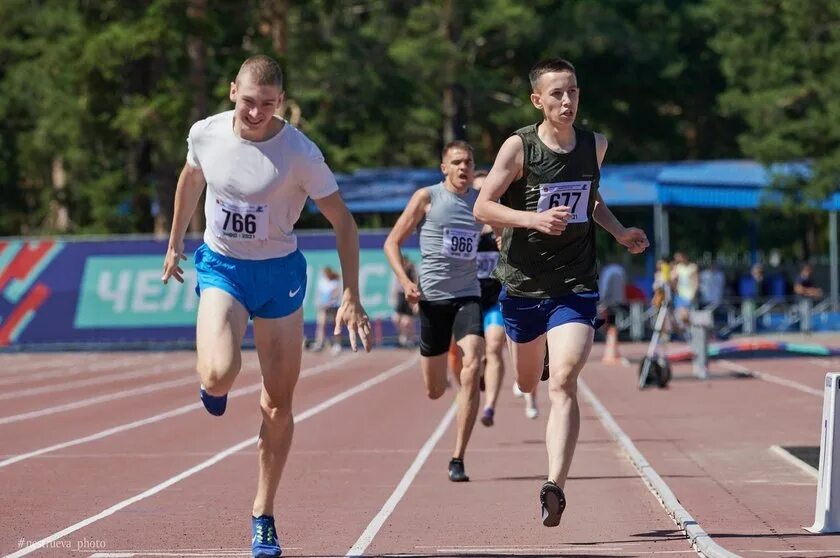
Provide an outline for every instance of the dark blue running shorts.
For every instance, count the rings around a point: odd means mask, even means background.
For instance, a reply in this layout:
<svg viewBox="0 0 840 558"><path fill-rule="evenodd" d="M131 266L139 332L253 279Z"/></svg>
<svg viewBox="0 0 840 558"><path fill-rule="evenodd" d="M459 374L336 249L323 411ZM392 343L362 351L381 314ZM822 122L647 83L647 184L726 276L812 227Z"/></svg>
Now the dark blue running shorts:
<svg viewBox="0 0 840 558"><path fill-rule="evenodd" d="M569 323L581 323L597 329L604 321L597 317L597 304L600 298L597 292L592 293L570 294L554 298L531 298L509 295L504 286L499 297L505 330L509 338L517 343L527 343L554 328Z"/></svg>

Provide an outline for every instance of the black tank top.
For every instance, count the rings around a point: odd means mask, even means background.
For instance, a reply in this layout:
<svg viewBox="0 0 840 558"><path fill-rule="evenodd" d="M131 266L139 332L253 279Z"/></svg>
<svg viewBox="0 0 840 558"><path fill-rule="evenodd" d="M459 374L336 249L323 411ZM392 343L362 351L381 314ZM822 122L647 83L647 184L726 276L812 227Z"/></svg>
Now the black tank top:
<svg viewBox="0 0 840 558"><path fill-rule="evenodd" d="M515 132L523 141L524 153L523 177L512 184L500 201L505 205L517 210L540 211L560 205L569 206L573 213L564 232L558 237L523 228L505 228L502 237L502 246L499 263L494 273L511 295L535 298L550 298L572 293L597 292L597 276L595 241L595 224L592 218L600 179L594 133L575 128L576 144L573 150L566 154L560 154L548 148L537 135L537 123Z"/></svg>

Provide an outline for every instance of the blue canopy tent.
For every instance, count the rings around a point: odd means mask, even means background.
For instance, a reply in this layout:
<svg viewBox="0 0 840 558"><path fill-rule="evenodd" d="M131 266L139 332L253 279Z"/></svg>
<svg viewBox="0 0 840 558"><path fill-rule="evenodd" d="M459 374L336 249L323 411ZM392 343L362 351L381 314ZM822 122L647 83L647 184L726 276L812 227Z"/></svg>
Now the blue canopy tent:
<svg viewBox="0 0 840 558"><path fill-rule="evenodd" d="M667 207L727 208L732 209L757 209L765 206L780 205L783 201L783 194L771 187L777 176L797 176L807 179L811 172L809 164L801 162L775 164L768 167L754 161L734 160L671 163L664 166L656 177L657 202L654 206L657 243L657 254L668 253ZM838 310L838 235L837 214L840 209L840 190L814 208L829 211L830 229L829 233L830 251L830 298L833 310Z"/></svg>
<svg viewBox="0 0 840 558"><path fill-rule="evenodd" d="M611 207L653 207L655 254L660 257L670 253L667 207L684 207L742 209L756 209L763 206L778 204L783 200L781 194L771 188L776 175L797 175L807 178L810 174L810 167L807 163L797 162L765 166L753 161L737 160L605 165L601 175L601 194ZM352 174L337 175L342 194L350 209L355 212L398 212L403 210L415 189L439 182L443 177L438 169L389 168L360 170ZM837 215L840 208L840 189L817 207L830 213L830 296L834 310L838 310L838 268L838 230Z"/></svg>

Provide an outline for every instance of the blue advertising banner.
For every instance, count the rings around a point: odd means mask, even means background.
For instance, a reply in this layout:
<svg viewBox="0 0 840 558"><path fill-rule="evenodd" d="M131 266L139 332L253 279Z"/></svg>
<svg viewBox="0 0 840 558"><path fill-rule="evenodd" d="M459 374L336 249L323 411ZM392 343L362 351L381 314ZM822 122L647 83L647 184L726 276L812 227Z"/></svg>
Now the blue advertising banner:
<svg viewBox="0 0 840 558"><path fill-rule="evenodd" d="M185 284L173 280L164 286L160 279L166 242L146 239L79 240L39 240L11 239L0 242L0 347L8 347L50 344L128 344L159 343L188 344L194 340L198 298L195 292L196 279L191 256L201 241L197 239L187 241L188 260L183 264ZM386 321L391 313L388 293L392 279L392 273L382 250L385 233L365 233L360 238L360 289L363 303L370 316ZM330 233L299 235L299 246L307 258L307 293L304 305L304 315L308 328L315 319L315 288L318 276L325 265L340 271L334 236ZM420 260L415 238L403 252L415 261Z"/></svg>

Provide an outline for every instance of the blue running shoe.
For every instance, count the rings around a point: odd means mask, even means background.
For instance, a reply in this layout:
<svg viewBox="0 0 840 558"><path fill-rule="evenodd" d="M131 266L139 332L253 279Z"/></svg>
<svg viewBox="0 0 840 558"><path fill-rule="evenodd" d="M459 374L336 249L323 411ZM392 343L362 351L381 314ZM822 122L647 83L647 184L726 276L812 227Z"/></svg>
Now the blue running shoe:
<svg viewBox="0 0 840 558"><path fill-rule="evenodd" d="M276 530L273 516L263 515L257 517L252 517L252 554L253 558L276 558L281 556L282 552L277 539Z"/></svg>
<svg viewBox="0 0 840 558"><path fill-rule="evenodd" d="M215 416L219 416L223 415L226 409L227 399L228 398L227 394L220 396L213 396L207 393L202 385L200 388L200 398L206 409L209 413Z"/></svg>

